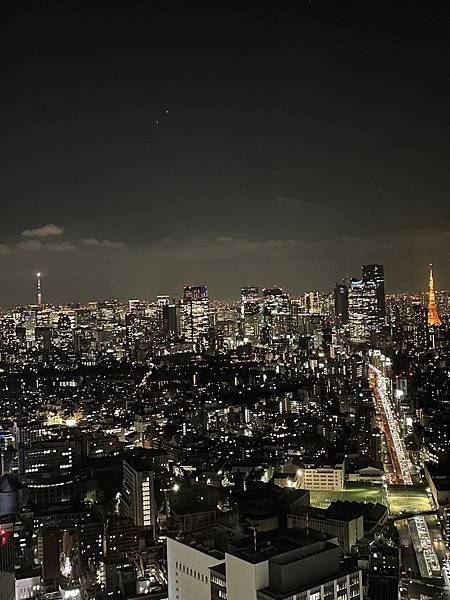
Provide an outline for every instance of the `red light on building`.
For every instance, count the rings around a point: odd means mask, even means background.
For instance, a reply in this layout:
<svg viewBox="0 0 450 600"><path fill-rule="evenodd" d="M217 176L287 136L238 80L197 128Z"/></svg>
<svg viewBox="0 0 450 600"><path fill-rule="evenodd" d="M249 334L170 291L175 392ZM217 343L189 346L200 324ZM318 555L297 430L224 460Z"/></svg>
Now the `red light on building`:
<svg viewBox="0 0 450 600"><path fill-rule="evenodd" d="M4 529L1 529L0 532L0 544L3 548L7 542L9 538L12 534L13 533L12 531L8 531Z"/></svg>

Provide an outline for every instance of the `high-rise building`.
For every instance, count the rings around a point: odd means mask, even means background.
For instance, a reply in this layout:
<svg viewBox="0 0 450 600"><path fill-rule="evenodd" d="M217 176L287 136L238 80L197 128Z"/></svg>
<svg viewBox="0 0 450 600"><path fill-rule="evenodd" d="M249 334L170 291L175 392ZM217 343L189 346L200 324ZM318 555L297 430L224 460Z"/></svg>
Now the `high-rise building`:
<svg viewBox="0 0 450 600"><path fill-rule="evenodd" d="M155 463L153 451L149 450L140 449L126 454L123 460L123 478L121 502L121 515L131 518L135 526L148 528L152 528L154 533L156 530L156 522L157 518L156 511L155 478Z"/></svg>
<svg viewBox="0 0 450 600"><path fill-rule="evenodd" d="M289 294L283 292L282 288L263 288L262 315L262 323L264 330L266 341L271 341L285 339L290 336L292 323L291 314L291 306Z"/></svg>
<svg viewBox="0 0 450 600"><path fill-rule="evenodd" d="M41 441L19 446L18 451L18 459L19 475L24 476L37 473L55 473L67 472L78 469L81 465L83 458L83 451L81 438L68 437L65 439L54 439L45 441Z"/></svg>
<svg viewBox="0 0 450 600"><path fill-rule="evenodd" d="M315 291L311 291L304 294L304 306L307 313L312 315L314 314L316 315L321 314L321 301L319 292Z"/></svg>
<svg viewBox="0 0 450 600"><path fill-rule="evenodd" d="M29 445L34 442L40 441L42 438L42 431L43 427L40 421L23 418L19 418L14 422L13 431L16 447Z"/></svg>
<svg viewBox="0 0 450 600"><path fill-rule="evenodd" d="M72 322L69 316L63 314L59 317L53 341L53 345L58 348L62 351L66 352L70 351L73 347L74 334L73 333Z"/></svg>
<svg viewBox="0 0 450 600"><path fill-rule="evenodd" d="M347 325L349 320L349 311L348 288L344 283L340 284L337 284L334 289L334 303L335 315L338 325Z"/></svg>
<svg viewBox="0 0 450 600"><path fill-rule="evenodd" d="M157 298L157 302L158 306L164 306L170 304L170 296L168 295L158 295Z"/></svg>
<svg viewBox="0 0 450 600"><path fill-rule="evenodd" d="M352 279L350 285L348 297L349 303L349 327L350 339L356 343L362 343L370 341L372 334L377 331L379 327L378 294L377 284L371 280L367 281Z"/></svg>
<svg viewBox="0 0 450 600"><path fill-rule="evenodd" d="M259 298L259 291L258 287L254 286L246 286L241 288L241 302L252 301L258 300Z"/></svg>
<svg viewBox="0 0 450 600"><path fill-rule="evenodd" d="M365 283L370 281L375 282L377 291L377 305L378 327L381 328L384 324L386 312L385 292L384 277L384 268L382 264L372 264L368 265L363 265L362 270L362 278Z"/></svg>
<svg viewBox="0 0 450 600"><path fill-rule="evenodd" d="M250 286L241 288L241 314L243 334L244 339L252 341L257 340L259 336L260 324L260 300L258 287Z"/></svg>
<svg viewBox="0 0 450 600"><path fill-rule="evenodd" d="M169 303L162 306L162 331L163 339L176 336L179 330L179 310L178 305Z"/></svg>
<svg viewBox="0 0 450 600"><path fill-rule="evenodd" d="M181 333L186 342L197 344L206 344L209 328L209 305L208 288L204 285L199 286L185 286L181 307L180 321Z"/></svg>

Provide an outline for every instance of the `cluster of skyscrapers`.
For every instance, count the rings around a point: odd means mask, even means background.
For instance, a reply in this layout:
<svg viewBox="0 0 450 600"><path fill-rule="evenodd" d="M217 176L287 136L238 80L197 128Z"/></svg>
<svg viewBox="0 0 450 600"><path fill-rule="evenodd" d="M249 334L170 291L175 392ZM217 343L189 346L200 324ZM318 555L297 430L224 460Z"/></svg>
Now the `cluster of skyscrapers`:
<svg viewBox="0 0 450 600"><path fill-rule="evenodd" d="M335 309L338 322L342 325L348 325L350 338L354 343L361 343L370 341L376 332L380 332L385 323L386 311L384 277L384 270L383 265L377 264L363 265L361 278L352 278L346 283L339 284L335 288Z"/></svg>

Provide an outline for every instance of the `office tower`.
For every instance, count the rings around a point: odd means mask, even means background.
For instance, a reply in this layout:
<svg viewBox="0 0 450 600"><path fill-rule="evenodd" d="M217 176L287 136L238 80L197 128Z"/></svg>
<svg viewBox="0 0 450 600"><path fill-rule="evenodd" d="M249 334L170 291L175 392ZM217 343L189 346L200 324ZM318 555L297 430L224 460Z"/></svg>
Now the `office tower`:
<svg viewBox="0 0 450 600"><path fill-rule="evenodd" d="M364 282L374 281L377 289L377 304L378 326L380 329L384 324L386 312L384 277L384 269L382 264L372 264L370 265L363 265L362 270L362 278Z"/></svg>
<svg viewBox="0 0 450 600"><path fill-rule="evenodd" d="M260 300L257 287L251 286L248 286L241 288L241 316L243 332L243 336L245 340L255 341L259 338L260 322Z"/></svg>
<svg viewBox="0 0 450 600"><path fill-rule="evenodd" d="M349 310L348 287L344 284L337 284L334 289L334 307L336 320L338 325L347 325L349 320Z"/></svg>
<svg viewBox="0 0 450 600"><path fill-rule="evenodd" d="M378 330L379 321L378 302L378 291L377 284L371 280L367 281L352 279L350 285L348 297L349 305L349 327L350 339L356 343L361 343L370 341L372 334Z"/></svg>
<svg viewBox="0 0 450 600"><path fill-rule="evenodd" d="M59 317L56 329L56 335L52 343L61 350L67 352L73 348L73 342L74 338L72 326L72 322L69 316L63 314Z"/></svg>
<svg viewBox="0 0 450 600"><path fill-rule="evenodd" d="M146 303L144 301L137 299L129 299L128 304L129 312L131 313L136 311L140 311L144 312L145 310Z"/></svg>
<svg viewBox="0 0 450 600"><path fill-rule="evenodd" d="M20 476L28 476L37 473L49 475L50 474L59 474L76 470L81 466L83 455L82 440L79 438L69 437L65 439L52 439L44 441L38 441L29 443L18 448L18 464Z"/></svg>
<svg viewBox="0 0 450 600"><path fill-rule="evenodd" d="M34 442L41 441L43 434L43 427L41 422L37 420L33 420L25 418L19 418L14 423L13 428L13 432L16 448L29 445Z"/></svg>
<svg viewBox="0 0 450 600"><path fill-rule="evenodd" d="M441 326L441 320L437 309L435 293L433 271L432 266L430 263L429 280L429 291L428 308L428 312L427 321L429 326Z"/></svg>
<svg viewBox="0 0 450 600"><path fill-rule="evenodd" d="M267 341L281 340L289 337L291 330L291 305L289 295L283 292L282 288L263 288L262 313L262 323L264 330L264 335Z"/></svg>
<svg viewBox="0 0 450 600"><path fill-rule="evenodd" d="M158 295L157 298L157 302L158 306L162 307L166 305L170 304L170 296L168 295Z"/></svg>
<svg viewBox="0 0 450 600"><path fill-rule="evenodd" d="M259 291L258 287L252 286L246 286L241 288L241 302L252 301L257 301L259 298Z"/></svg>
<svg viewBox="0 0 450 600"><path fill-rule="evenodd" d="M4 315L0 320L0 340L1 346L12 346L16 341L16 324L12 315Z"/></svg>
<svg viewBox="0 0 450 600"><path fill-rule="evenodd" d="M184 293L181 305L180 323L181 327L181 333L186 341L195 344L202 344L206 345L209 328L209 305L208 290L207 286L185 286Z"/></svg>
<svg viewBox="0 0 450 600"><path fill-rule="evenodd" d="M15 600L15 572L14 549L14 523L0 518L0 600Z"/></svg>
<svg viewBox="0 0 450 600"><path fill-rule="evenodd" d="M304 304L307 314L321 314L321 305L320 296L319 292L312 291L305 293L304 298Z"/></svg>
<svg viewBox="0 0 450 600"><path fill-rule="evenodd" d="M179 328L179 307L175 304L169 303L162 306L162 331L163 339L174 337L178 334Z"/></svg>
<svg viewBox="0 0 450 600"><path fill-rule="evenodd" d="M83 497L86 491L86 475L79 472L83 459L83 446L81 438L69 437L29 442L18 447L18 469L20 481L25 484L30 495L30 500L39 505L45 505L65 501L79 502Z"/></svg>
<svg viewBox="0 0 450 600"><path fill-rule="evenodd" d="M135 526L148 528L152 528L154 535L156 531L156 509L154 457L150 450L139 449L141 450L128 453L123 460L123 478L121 504L121 515L131 518Z"/></svg>

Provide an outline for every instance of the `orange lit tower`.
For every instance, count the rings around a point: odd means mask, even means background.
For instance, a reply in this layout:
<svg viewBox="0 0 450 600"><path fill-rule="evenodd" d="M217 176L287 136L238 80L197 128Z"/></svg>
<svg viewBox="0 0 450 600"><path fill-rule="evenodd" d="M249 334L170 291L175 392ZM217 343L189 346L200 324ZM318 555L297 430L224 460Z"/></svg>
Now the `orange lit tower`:
<svg viewBox="0 0 450 600"><path fill-rule="evenodd" d="M428 315L428 326L440 326L441 322L436 305L433 273L432 266L430 263L429 282L429 292Z"/></svg>

